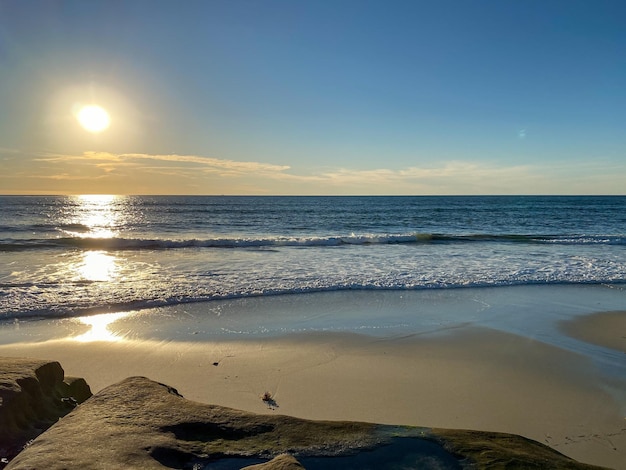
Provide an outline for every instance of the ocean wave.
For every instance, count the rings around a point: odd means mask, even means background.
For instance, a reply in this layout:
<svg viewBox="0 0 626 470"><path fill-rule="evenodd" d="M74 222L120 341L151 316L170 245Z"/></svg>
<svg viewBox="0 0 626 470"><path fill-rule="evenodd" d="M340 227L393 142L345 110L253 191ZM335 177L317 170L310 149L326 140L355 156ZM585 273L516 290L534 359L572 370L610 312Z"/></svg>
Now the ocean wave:
<svg viewBox="0 0 626 470"><path fill-rule="evenodd" d="M77 280L49 281L43 282L18 282L12 283L0 282L0 289L16 288L27 289L39 289L54 288L60 285L71 286L82 286L94 284L99 281L84 279L79 279Z"/></svg>
<svg viewBox="0 0 626 470"><path fill-rule="evenodd" d="M138 250L142 249L161 250L187 248L255 248L278 247L334 247L348 245L420 244L437 243L512 243L585 245L591 244L614 245L626 245L626 235L537 235L515 234L459 234L411 233L409 234L372 234L319 237L288 237L242 238L177 239L110 238L70 237L29 239L8 239L0 240L0 251L13 251L58 248L70 248L96 250Z"/></svg>
<svg viewBox="0 0 626 470"><path fill-rule="evenodd" d="M195 296L175 295L167 297L140 299L106 303L82 305L69 303L56 305L48 305L42 308L23 309L18 311L7 310L0 314L0 322L19 320L29 320L43 318L73 318L88 315L164 307L197 303L294 295L355 291L376 291L399 292L414 291L488 288L528 286L608 285L618 289L626 289L626 281L620 280L604 280L572 281L556 280L552 281L528 280L524 281L504 280L496 282L492 281L457 283L430 283L418 285L386 285L367 283L281 289L267 289Z"/></svg>

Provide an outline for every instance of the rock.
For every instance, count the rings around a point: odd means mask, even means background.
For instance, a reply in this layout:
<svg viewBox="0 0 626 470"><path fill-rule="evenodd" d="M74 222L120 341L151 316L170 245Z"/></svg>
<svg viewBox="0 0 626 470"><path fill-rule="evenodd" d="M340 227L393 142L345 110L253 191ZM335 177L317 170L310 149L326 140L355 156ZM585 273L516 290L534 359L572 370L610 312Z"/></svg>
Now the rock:
<svg viewBox="0 0 626 470"><path fill-rule="evenodd" d="M72 378L65 379L63 370L58 362L18 358L0 358L0 468L20 451L28 441L32 440L79 404L91 396L90 389L84 380Z"/></svg>
<svg viewBox="0 0 626 470"><path fill-rule="evenodd" d="M245 467L241 470L303 470L304 468L294 457L288 454L281 454L270 461L266 463L258 464Z"/></svg>
<svg viewBox="0 0 626 470"><path fill-rule="evenodd" d="M359 448L374 445L377 441L374 435L375 425L356 423L314 422L289 417L257 415L217 406L197 403L185 399L173 388L142 377L132 377L104 389L64 418L37 439L10 463L8 468L50 469L61 468L100 468L105 463L110 468L192 468L194 464L205 464L228 458L249 459L248 464L257 463L259 459L269 459L285 452L296 453L319 452L329 455L338 454L348 448Z"/></svg>
<svg viewBox="0 0 626 470"><path fill-rule="evenodd" d="M440 429L433 429L432 432L443 446L447 450L456 455L463 456L473 463L477 468L484 469L564 469L599 469L604 468L580 463L566 456L543 444L521 436L503 433L480 431Z"/></svg>
<svg viewBox="0 0 626 470"><path fill-rule="evenodd" d="M398 468L477 468L545 468L590 469L594 467L578 463L543 445L520 437L506 434L465 431L430 430L425 428L392 426L353 422L312 421L277 415L258 415L218 406L193 402L185 399L173 388L142 377L132 377L106 388L72 411L35 440L8 465L7 469L53 469L140 468L145 469L180 468L184 469L223 468L283 469L320 468L384 468L394 465Z"/></svg>

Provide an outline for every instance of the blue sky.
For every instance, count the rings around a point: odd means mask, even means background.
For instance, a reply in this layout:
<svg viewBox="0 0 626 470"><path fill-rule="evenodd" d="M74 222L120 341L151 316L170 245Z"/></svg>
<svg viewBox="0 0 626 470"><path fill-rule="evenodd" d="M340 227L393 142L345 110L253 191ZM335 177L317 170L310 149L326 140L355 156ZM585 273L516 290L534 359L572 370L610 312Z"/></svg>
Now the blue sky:
<svg viewBox="0 0 626 470"><path fill-rule="evenodd" d="M626 1L578 0L284 1L58 1L0 0L0 193L249 194L625 194L626 177ZM110 113L111 127L94 135L81 127L75 117L77 108L95 103Z"/></svg>

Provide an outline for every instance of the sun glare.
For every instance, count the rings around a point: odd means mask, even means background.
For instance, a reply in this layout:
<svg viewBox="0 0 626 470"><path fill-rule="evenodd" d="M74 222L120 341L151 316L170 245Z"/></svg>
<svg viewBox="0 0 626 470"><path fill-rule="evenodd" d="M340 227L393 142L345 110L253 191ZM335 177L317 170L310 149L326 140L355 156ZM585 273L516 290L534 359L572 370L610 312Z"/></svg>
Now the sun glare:
<svg viewBox="0 0 626 470"><path fill-rule="evenodd" d="M117 277L118 266L116 257L101 251L88 251L83 254L83 262L76 267L77 271L81 278L90 281L111 281Z"/></svg>
<svg viewBox="0 0 626 470"><path fill-rule="evenodd" d="M89 316L77 318L79 319L77 320L91 328L85 333L73 338L76 341L82 342L103 341L109 341L111 342L123 340L123 337L111 332L108 327L114 322L122 318L127 317L132 313L130 312L119 312L117 313L112 313Z"/></svg>
<svg viewBox="0 0 626 470"><path fill-rule="evenodd" d="M120 219L120 212L116 204L118 197L114 195L81 195L76 197L79 203L76 214L76 222L84 226L88 230L84 232L70 232L74 236L94 238L112 238L116 235L115 227L122 222Z"/></svg>
<svg viewBox="0 0 626 470"><path fill-rule="evenodd" d="M110 117L107 111L101 107L96 105L88 105L81 108L76 115L76 117L81 126L86 130L93 133L98 133L107 129L110 124Z"/></svg>

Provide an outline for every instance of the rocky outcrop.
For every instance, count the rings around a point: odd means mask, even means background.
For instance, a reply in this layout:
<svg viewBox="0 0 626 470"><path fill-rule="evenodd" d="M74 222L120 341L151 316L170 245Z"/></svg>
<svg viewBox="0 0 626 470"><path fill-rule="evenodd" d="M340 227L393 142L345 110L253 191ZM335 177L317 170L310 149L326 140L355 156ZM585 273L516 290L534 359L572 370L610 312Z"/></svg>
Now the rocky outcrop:
<svg viewBox="0 0 626 470"><path fill-rule="evenodd" d="M104 462L111 468L194 468L200 468L210 463L226 459L237 459L241 467L262 462L283 453L336 455L348 449L372 446L377 442L374 433L376 426L369 424L306 421L288 417L257 415L217 406L197 403L185 399L173 388L142 377L132 377L101 391L47 431L11 462L8 468L52 469L59 468L96 468Z"/></svg>
<svg viewBox="0 0 626 470"><path fill-rule="evenodd" d="M281 454L270 461L266 463L258 464L245 467L241 470L303 470L304 468L294 457L288 454Z"/></svg>
<svg viewBox="0 0 626 470"><path fill-rule="evenodd" d="M0 358L0 469L26 445L26 443L35 438L76 406L91 396L91 392L84 379L65 378L63 369L58 362L16 358Z"/></svg>
<svg viewBox="0 0 626 470"><path fill-rule="evenodd" d="M464 457L477 468L482 469L598 469L604 468L580 463L569 458L549 447L533 440L517 435L492 432L467 430L433 429L432 433L445 449L456 455Z"/></svg>
<svg viewBox="0 0 626 470"><path fill-rule="evenodd" d="M311 421L276 415L258 415L213 405L197 403L185 399L173 388L142 377L132 377L106 388L67 415L36 439L8 465L7 470L30 469L167 468L195 469L214 468L284 469L381 468L535 468L590 469L594 467L578 463L541 444L514 435L468 431L431 430L423 428L389 426L351 422Z"/></svg>

